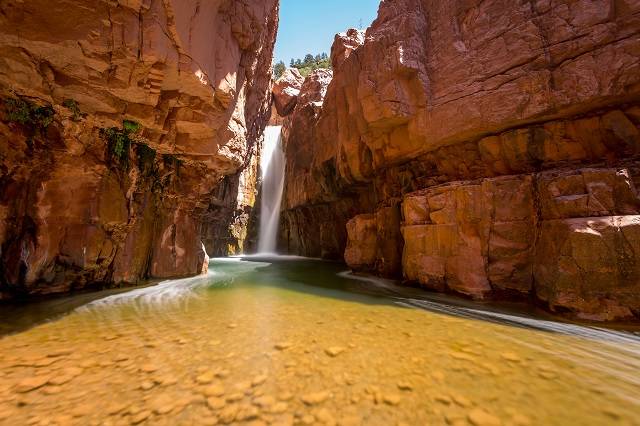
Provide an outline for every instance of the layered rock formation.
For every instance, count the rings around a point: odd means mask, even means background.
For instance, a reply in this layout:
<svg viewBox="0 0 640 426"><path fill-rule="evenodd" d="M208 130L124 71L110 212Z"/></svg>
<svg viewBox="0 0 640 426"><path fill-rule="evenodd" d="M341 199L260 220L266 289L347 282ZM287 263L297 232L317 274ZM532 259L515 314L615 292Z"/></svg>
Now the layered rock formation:
<svg viewBox="0 0 640 426"><path fill-rule="evenodd" d="M278 0L247 0L177 1L173 0L103 1L73 0L56 2L11 0L0 3L0 195L0 294L6 297L18 294L45 294L96 285L131 283L150 277L164 278L200 273L207 265L203 241L213 253L241 246L243 221L255 195L250 183L255 177L254 146L269 118L271 62L278 17Z"/></svg>
<svg viewBox="0 0 640 426"><path fill-rule="evenodd" d="M298 103L286 132L288 167L282 245L294 254L332 257L343 256L354 268L402 278L433 289L454 292L477 298L527 297L554 310L592 319L614 319L640 316L640 242L636 237L640 224L640 208L637 191L640 141L640 1L557 1L537 2L483 1L383 0L376 20L364 35L355 30L337 36L332 52L334 75L324 99Z"/></svg>

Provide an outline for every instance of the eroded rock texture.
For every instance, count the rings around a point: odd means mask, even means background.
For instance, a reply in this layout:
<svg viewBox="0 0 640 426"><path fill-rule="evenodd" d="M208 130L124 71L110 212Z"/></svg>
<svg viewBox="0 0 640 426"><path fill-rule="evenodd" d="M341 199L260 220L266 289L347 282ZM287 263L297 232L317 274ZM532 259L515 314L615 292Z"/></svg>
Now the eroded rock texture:
<svg viewBox="0 0 640 426"><path fill-rule="evenodd" d="M640 243L637 239L640 131L640 1L485 1L383 0L376 20L364 35L353 29L336 37L332 53L334 74L323 99L299 103L290 119L286 141L288 162L282 244L292 253L334 256L341 252L352 267L412 281L435 290L454 292L476 298L499 297L529 298L557 311L597 320L640 317Z"/></svg>
<svg viewBox="0 0 640 426"><path fill-rule="evenodd" d="M211 253L242 245L242 223L255 197L250 181L255 179L254 146L270 116L270 66L277 25L278 0L235 0L27 1L7 0L0 3L0 88L2 99L0 130L0 295L45 294L96 285L134 283L148 277L172 277L200 273L207 265L203 241Z"/></svg>
<svg viewBox="0 0 640 426"><path fill-rule="evenodd" d="M274 82L273 91L273 103L278 114L282 117L286 117L292 113L296 105L300 90L304 81L304 78L296 68L288 68L278 80Z"/></svg>

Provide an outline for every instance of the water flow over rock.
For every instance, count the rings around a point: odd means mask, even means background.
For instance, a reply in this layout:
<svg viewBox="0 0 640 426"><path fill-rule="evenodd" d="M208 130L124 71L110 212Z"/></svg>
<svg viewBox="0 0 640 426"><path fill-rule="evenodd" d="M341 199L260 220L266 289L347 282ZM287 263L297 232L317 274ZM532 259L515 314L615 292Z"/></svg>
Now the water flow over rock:
<svg viewBox="0 0 640 426"><path fill-rule="evenodd" d="M281 204L284 182L285 159L283 150L281 132L282 126L268 126L265 132L264 146L262 152L261 161L262 193L260 227L258 250L261 253L275 253L276 249L276 241L279 224Z"/></svg>

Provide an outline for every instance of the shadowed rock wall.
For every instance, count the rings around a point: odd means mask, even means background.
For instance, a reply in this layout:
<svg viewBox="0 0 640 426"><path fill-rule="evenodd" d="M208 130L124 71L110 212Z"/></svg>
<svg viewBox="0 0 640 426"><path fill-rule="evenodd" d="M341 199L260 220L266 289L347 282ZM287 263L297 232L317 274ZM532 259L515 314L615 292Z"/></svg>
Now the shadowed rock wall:
<svg viewBox="0 0 640 426"><path fill-rule="evenodd" d="M271 61L278 21L278 0L225 0L53 1L36 0L27 2L8 0L0 4L0 295L45 294L86 287L138 282L146 278L160 278L199 274L207 265L203 242L216 254L232 244L228 241L239 212L250 209L254 188L241 195L225 196L230 180L242 181L242 171L254 164L254 147L270 115Z"/></svg>

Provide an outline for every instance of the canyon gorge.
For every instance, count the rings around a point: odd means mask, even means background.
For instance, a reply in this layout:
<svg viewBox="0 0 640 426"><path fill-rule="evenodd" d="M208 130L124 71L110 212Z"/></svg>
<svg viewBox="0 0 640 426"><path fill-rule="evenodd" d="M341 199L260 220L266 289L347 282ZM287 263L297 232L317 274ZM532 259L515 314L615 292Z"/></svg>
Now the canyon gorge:
<svg viewBox="0 0 640 426"><path fill-rule="evenodd" d="M201 273L208 265L207 255L240 252L255 197L258 144L270 114L271 64L278 22L278 1L98 1L81 0L69 2L9 1L0 5L0 87L2 91L0 210L0 296L52 294L91 287L138 283L148 278L177 277Z"/></svg>
<svg viewBox="0 0 640 426"><path fill-rule="evenodd" d="M65 0L0 0L0 426L135 425L382 425L515 426L544 425L640 425L640 0ZM285 66L285 42L325 47Z"/></svg>
<svg viewBox="0 0 640 426"><path fill-rule="evenodd" d="M205 3L142 2L72 2L67 20L52 19L44 3L8 1L2 4L0 85L3 99L0 228L0 296L9 298L136 283L149 279L185 276L207 271L208 256L236 254L257 249L260 147L266 123L282 125L287 164L278 249L284 253L346 261L352 269L477 299L519 299L545 306L552 311L591 320L637 319L640 311L640 201L636 190L640 136L638 43L640 3L635 1L437 2L414 0L384 1L372 26L365 31L352 29L336 36L331 55L333 70L317 70L305 79L293 68L273 84L270 69L278 23L276 2L218 1ZM70 26L74 13L91 15L86 24Z"/></svg>

